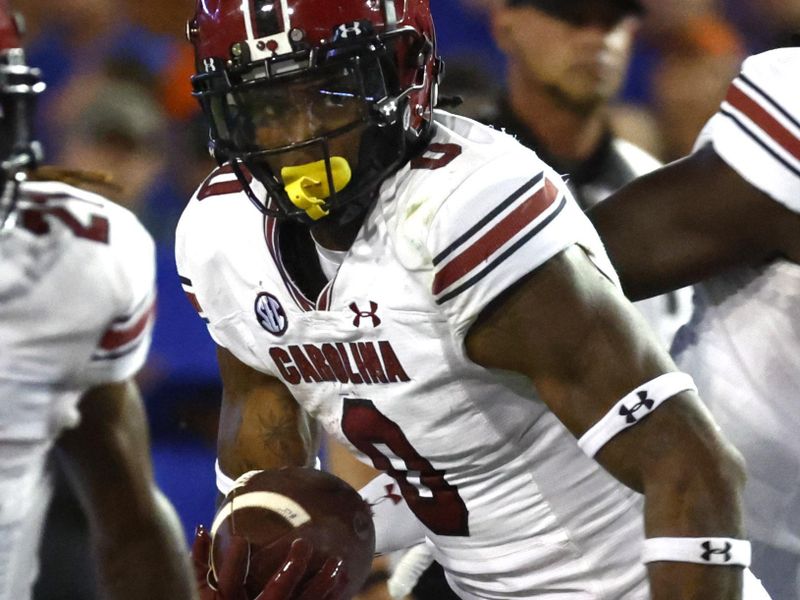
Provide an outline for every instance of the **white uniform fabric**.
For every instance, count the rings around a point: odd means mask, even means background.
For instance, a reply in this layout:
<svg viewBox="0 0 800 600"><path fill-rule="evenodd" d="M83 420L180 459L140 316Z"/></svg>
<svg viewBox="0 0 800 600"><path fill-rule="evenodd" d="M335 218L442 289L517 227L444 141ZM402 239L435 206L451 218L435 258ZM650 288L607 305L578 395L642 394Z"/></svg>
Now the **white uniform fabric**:
<svg viewBox="0 0 800 600"><path fill-rule="evenodd" d="M155 280L154 243L132 213L94 194L53 182L23 183L15 226L0 232L0 395L5 403L0 415L0 537L0 600L26 600L37 573L36 557L44 511L49 501L50 484L45 469L46 456L60 432L79 423L78 401L83 393L95 385L127 379L143 365L150 339Z"/></svg>
<svg viewBox="0 0 800 600"><path fill-rule="evenodd" d="M694 376L700 392L728 437L744 454L748 467L748 480L744 495L749 537L800 554L800 421L800 265L782 260L757 268L739 268L695 286L695 310L691 322L677 335L673 351L680 366ZM745 179L793 212L800 212L800 95L796 78L800 68L800 48L774 50L745 60L741 75L733 82L719 111L709 122L698 141L698 147L712 142L716 152Z"/></svg>
<svg viewBox="0 0 800 600"><path fill-rule="evenodd" d="M575 439L533 394L525 377L481 369L465 357L464 336L482 309L511 285L566 247L579 243L609 278L616 279L597 235L556 174L510 137L464 118L437 112L438 130L428 150L384 183L377 201L335 277L316 299L306 297L288 277L279 246L280 229L273 218L261 218L226 168L209 178L183 213L176 235L177 264L185 290L208 325L212 337L246 364L283 381L306 410L335 437L397 480L405 498L421 520L453 587L465 597L500 598L638 599L647 597L645 571L639 560L642 532L641 497L620 484L578 449Z"/></svg>

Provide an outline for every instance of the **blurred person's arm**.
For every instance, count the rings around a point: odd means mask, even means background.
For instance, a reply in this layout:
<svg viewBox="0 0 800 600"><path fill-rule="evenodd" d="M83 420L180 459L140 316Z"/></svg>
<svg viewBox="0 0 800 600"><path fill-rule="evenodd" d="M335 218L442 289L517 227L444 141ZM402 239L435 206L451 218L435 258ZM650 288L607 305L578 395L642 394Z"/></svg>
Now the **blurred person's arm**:
<svg viewBox="0 0 800 600"><path fill-rule="evenodd" d="M158 489L153 478L146 419L138 389L132 380L96 386L85 393L80 403L81 421L75 429L68 430L59 438L57 450L89 520L92 544L104 597L120 600L179 600L196 598L195 585L192 578L182 528L173 507Z"/></svg>
<svg viewBox="0 0 800 600"><path fill-rule="evenodd" d="M800 215L780 204L746 181L720 158L710 144L687 157L672 163L629 184L589 211L589 216L598 230L628 296L635 300L648 297L694 283L734 266L741 265L757 266L780 256L800 263Z"/></svg>

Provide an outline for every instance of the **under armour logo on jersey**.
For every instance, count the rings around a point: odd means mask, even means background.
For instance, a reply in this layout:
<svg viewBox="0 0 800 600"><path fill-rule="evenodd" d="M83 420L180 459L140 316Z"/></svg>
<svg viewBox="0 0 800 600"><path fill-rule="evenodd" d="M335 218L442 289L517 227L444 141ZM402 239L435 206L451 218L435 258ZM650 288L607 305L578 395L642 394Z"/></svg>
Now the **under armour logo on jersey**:
<svg viewBox="0 0 800 600"><path fill-rule="evenodd" d="M262 292L257 297L255 303L255 313L259 323L265 330L277 336L282 335L286 331L288 324L288 320L285 311L276 297L266 292Z"/></svg>
<svg viewBox="0 0 800 600"><path fill-rule="evenodd" d="M729 542L725 542L725 545L721 548L713 548L710 541L706 541L701 544L705 551L701 555L702 559L706 561L713 562L713 556L719 556L719 562L727 562L732 559L731 552L732 544Z"/></svg>
<svg viewBox="0 0 800 600"><path fill-rule="evenodd" d="M373 326L376 327L381 324L381 320L377 315L378 304L374 301L370 301L370 311L361 311L355 302L351 303L349 307L356 315L353 320L353 325L356 327L360 327L362 317L363 318L370 318Z"/></svg>
<svg viewBox="0 0 800 600"><path fill-rule="evenodd" d="M634 414L643 407L648 410L652 409L655 403L655 400L647 398L647 390L635 392L640 399L640 401L631 407L621 406L619 410L619 414L625 416L627 423L631 424L637 422L637 418Z"/></svg>

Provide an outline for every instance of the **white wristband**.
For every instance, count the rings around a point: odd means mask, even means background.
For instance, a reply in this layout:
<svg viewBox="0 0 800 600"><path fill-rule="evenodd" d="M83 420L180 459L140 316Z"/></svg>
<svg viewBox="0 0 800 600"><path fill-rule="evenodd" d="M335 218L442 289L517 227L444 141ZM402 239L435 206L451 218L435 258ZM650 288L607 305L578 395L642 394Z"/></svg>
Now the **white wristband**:
<svg viewBox="0 0 800 600"><path fill-rule="evenodd" d="M751 560L751 546L749 541L724 537L659 537L646 539L643 546L642 559L644 563L663 561L686 562L709 565L726 566L736 566L749 567Z"/></svg>
<svg viewBox="0 0 800 600"><path fill-rule="evenodd" d="M433 563L433 556L431 550L425 542L411 548L401 557L387 583L389 594L393 600L401 600L410 594L427 568Z"/></svg>
<svg viewBox="0 0 800 600"><path fill-rule="evenodd" d="M236 483L235 480L223 473L219 464L218 458L215 462L215 476L216 486L218 490L223 496L227 496ZM322 470L320 458L316 456L314 469Z"/></svg>
<svg viewBox="0 0 800 600"><path fill-rule="evenodd" d="M219 492L225 497L235 485L235 481L221 471L218 459L215 462L215 474L216 486Z"/></svg>
<svg viewBox="0 0 800 600"><path fill-rule="evenodd" d="M588 455L592 457L609 441L622 431L636 424L661 405L664 401L681 392L689 390L698 391L691 376L682 372L671 372L659 376L638 387L621 399L596 423L579 438L578 443L582 450Z"/></svg>

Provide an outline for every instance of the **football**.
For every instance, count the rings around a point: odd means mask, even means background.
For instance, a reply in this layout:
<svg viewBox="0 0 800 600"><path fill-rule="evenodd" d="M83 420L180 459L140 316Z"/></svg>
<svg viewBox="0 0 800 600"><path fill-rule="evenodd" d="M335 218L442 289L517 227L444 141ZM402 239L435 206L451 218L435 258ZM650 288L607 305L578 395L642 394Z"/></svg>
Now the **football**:
<svg viewBox="0 0 800 600"><path fill-rule="evenodd" d="M306 578L312 577L329 557L343 557L348 581L343 596L349 598L357 594L370 572L375 546L375 536L370 507L351 486L334 475L311 468L286 468L278 470L252 471L241 476L218 510L210 531L212 541L211 560L212 573L216 576L233 535L246 539L249 545L249 560L245 585L247 598L253 600L262 590L264 585L285 561L291 542L298 537L306 538L314 547Z"/></svg>

